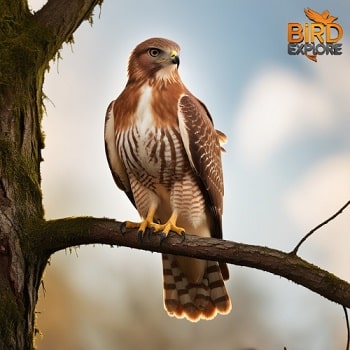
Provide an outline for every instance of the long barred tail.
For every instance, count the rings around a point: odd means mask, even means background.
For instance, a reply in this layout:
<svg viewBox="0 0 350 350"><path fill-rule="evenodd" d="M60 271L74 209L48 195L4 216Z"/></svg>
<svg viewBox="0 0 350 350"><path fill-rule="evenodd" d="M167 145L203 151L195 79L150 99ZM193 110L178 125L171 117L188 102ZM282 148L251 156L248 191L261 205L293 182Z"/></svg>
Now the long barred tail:
<svg viewBox="0 0 350 350"><path fill-rule="evenodd" d="M165 308L169 315L179 318L186 318L192 322L196 322L201 319L211 319L215 317L217 313L226 314L230 312L231 308L231 302L225 287L219 264L217 262L207 261L207 266L201 282L197 283L190 283L184 274L178 266L173 255L162 254L163 266L164 292L164 300Z"/></svg>

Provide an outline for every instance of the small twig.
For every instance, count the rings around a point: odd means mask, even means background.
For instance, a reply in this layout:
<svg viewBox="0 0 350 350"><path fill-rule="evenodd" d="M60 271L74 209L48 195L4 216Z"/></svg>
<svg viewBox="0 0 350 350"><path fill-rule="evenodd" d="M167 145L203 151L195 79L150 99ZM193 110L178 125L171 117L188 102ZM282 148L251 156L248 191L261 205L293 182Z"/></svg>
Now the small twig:
<svg viewBox="0 0 350 350"><path fill-rule="evenodd" d="M345 315L347 331L347 339L346 350L349 350L350 348L350 331L349 320L348 316L347 309L344 305L343 308Z"/></svg>
<svg viewBox="0 0 350 350"><path fill-rule="evenodd" d="M40 283L40 284L42 288L44 297L46 296L46 290L44 280L42 279Z"/></svg>
<svg viewBox="0 0 350 350"><path fill-rule="evenodd" d="M315 227L308 233L303 237L290 254L296 255L298 250L303 243L316 231L322 227L327 224L334 219L339 215L350 205L350 201L347 202L347 203L334 214L329 218Z"/></svg>

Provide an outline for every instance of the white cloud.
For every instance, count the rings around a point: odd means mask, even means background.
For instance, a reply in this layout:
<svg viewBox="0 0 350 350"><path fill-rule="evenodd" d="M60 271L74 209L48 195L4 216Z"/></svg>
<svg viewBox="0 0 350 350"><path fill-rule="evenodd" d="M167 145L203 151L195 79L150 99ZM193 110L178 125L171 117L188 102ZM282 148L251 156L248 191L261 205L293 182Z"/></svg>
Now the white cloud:
<svg viewBox="0 0 350 350"><path fill-rule="evenodd" d="M341 118L342 116L349 118L350 83L349 77L350 71L350 62L348 56L343 54L342 56L334 57L327 57L324 59L320 59L317 65L312 65L311 67L316 78L315 82L318 88L323 89L327 98L333 101L334 114L337 114L336 118ZM350 48L350 41L343 42L344 47ZM346 110L349 113L344 113L341 116L339 112Z"/></svg>
<svg viewBox="0 0 350 350"><path fill-rule="evenodd" d="M350 153L333 156L324 160L308 171L303 178L290 189L286 195L286 206L290 214L299 225L304 228L312 228L329 217L347 201L350 200Z"/></svg>
<svg viewBox="0 0 350 350"><path fill-rule="evenodd" d="M290 216L303 231L306 232L323 222L340 209L350 198L350 152L330 157L314 167L296 184L286 194L284 204ZM323 266L342 277L350 281L349 265L350 227L350 208L348 207L345 211L334 220L315 233L314 237L309 239L307 246L311 246L321 253Z"/></svg>
<svg viewBox="0 0 350 350"><path fill-rule="evenodd" d="M246 160L255 163L260 164L264 162L278 150L292 142L296 142L305 135L334 132L338 123L344 121L344 116L349 114L350 84L349 80L345 78L350 71L350 63L344 58L336 58L332 57L322 61L323 57L317 64L313 64L310 74L304 75L298 72L294 72L281 67L271 67L260 73L248 86L237 114L238 118L234 128L237 138L238 148Z"/></svg>

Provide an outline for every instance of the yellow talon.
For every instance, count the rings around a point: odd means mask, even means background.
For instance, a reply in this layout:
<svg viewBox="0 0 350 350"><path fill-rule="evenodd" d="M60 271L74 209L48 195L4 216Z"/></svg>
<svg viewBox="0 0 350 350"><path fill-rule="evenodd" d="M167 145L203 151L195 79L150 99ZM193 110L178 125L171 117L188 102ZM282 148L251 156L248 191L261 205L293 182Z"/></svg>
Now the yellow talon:
<svg viewBox="0 0 350 350"><path fill-rule="evenodd" d="M181 227L176 226L177 215L174 211L168 221L164 224L158 224L153 221L155 212L155 208L151 207L148 212L147 216L141 223L137 223L128 221L125 222L125 229L136 229L137 227L139 233L142 237L146 230L147 229L151 229L155 232L161 232L164 239L168 235L171 230L179 235L184 236L185 230Z"/></svg>
<svg viewBox="0 0 350 350"><path fill-rule="evenodd" d="M126 229L135 229L137 228L140 235L142 236L148 227L149 228L153 228L153 225L156 225L153 221L154 216L156 208L152 206L149 210L147 215L145 219L140 222L142 223L138 223L127 221L126 221L124 225Z"/></svg>
<svg viewBox="0 0 350 350"><path fill-rule="evenodd" d="M154 230L157 231L161 231L164 238L168 235L170 231L172 231L182 236L185 232L185 230L181 227L176 226L177 215L174 211L168 221L164 224L155 224L157 227L158 228Z"/></svg>

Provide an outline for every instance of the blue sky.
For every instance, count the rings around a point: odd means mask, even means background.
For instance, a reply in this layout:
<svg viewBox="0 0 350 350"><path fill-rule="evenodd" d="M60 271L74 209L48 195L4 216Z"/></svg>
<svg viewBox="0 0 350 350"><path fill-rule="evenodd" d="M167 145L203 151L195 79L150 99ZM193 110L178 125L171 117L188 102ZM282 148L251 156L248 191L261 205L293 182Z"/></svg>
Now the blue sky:
<svg viewBox="0 0 350 350"><path fill-rule="evenodd" d="M196 1L165 2L161 1L105 1L100 11L96 8L93 27L85 22L74 35L75 45L64 45L61 54L63 59L52 63L45 81L47 115L44 120L44 128L47 138L42 168L44 201L47 218L81 215L104 216L122 220L139 218L134 208L114 185L104 155L103 132L105 107L122 91L126 82L126 68L129 53L140 41L155 36L168 37L181 45L180 75L189 89L207 105L217 127L228 135L227 152L223 157L225 182L224 220L224 235L227 239L268 246L289 251L305 233L339 209L350 197L350 20L350 3L346 1ZM265 299L266 317L282 335L303 334L301 344L291 344L293 349L333 349L335 333L328 328L330 321L343 326L343 316L340 307L323 300L318 296L290 283L264 273L231 266L230 292L234 295L236 281L245 280L251 288L260 289ZM303 57L287 55L287 22L308 22L303 10L306 6L322 13L327 8L344 28L343 55L335 57L323 56L315 63ZM303 257L349 281L349 239L350 216L349 211L308 241L300 252ZM81 248L79 265L74 263L72 257L56 254L52 261L62 266L82 290L93 290L85 270L100 277L100 283L104 283L103 267L113 263L115 258L109 248ZM123 264L130 264L134 261L151 266L161 289L160 274L160 257L140 252L123 250ZM34 10L44 2L32 0ZM308 307L307 316L299 314ZM283 306L284 318L279 314ZM130 267L137 277L136 268ZM341 339L345 341L345 329Z"/></svg>

